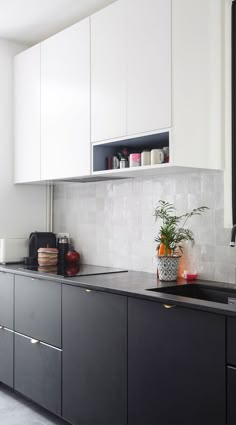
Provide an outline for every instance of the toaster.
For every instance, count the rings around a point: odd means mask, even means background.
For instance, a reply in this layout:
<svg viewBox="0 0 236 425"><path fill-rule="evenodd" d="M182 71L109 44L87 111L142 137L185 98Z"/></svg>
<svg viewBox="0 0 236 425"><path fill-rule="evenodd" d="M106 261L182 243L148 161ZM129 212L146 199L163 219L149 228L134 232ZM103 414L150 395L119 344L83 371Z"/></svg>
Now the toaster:
<svg viewBox="0 0 236 425"><path fill-rule="evenodd" d="M0 263L4 264L8 263L12 263L23 262L24 258L27 254L28 250L28 243L27 239L23 238L0 238Z"/></svg>

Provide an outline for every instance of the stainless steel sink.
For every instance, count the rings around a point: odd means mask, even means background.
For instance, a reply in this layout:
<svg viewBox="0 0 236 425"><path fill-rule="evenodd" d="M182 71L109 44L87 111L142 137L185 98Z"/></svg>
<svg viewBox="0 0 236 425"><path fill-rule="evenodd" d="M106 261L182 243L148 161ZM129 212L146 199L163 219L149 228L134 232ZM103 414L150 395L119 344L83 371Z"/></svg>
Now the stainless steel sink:
<svg viewBox="0 0 236 425"><path fill-rule="evenodd" d="M207 285L200 284L196 283L190 284L178 284L174 286L165 287L148 289L150 291L180 296L189 298L202 300L227 304L236 304L236 289L230 289L226 288Z"/></svg>

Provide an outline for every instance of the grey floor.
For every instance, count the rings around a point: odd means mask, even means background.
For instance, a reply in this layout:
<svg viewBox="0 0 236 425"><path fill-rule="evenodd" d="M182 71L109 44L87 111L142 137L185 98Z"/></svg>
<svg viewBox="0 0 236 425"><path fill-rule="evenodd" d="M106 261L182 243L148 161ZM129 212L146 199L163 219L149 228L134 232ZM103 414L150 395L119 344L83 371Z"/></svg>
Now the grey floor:
<svg viewBox="0 0 236 425"><path fill-rule="evenodd" d="M57 418L29 401L0 385L0 424L3 425L68 425L68 423L61 420L62 419Z"/></svg>

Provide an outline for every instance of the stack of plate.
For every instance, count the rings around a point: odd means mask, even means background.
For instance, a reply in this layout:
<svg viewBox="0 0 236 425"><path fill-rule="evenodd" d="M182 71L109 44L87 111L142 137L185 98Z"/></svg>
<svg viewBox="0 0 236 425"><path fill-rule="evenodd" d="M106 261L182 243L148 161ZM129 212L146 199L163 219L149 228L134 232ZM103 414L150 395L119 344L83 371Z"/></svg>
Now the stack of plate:
<svg viewBox="0 0 236 425"><path fill-rule="evenodd" d="M39 266L44 267L53 266L57 265L58 259L58 249L56 248L39 248L38 251L38 262Z"/></svg>

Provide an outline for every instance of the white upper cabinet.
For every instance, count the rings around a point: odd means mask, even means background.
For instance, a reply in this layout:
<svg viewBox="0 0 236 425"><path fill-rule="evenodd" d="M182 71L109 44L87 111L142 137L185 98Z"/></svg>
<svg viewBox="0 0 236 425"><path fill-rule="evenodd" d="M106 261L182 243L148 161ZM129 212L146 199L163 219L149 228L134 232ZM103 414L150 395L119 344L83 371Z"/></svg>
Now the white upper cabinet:
<svg viewBox="0 0 236 425"><path fill-rule="evenodd" d="M90 175L90 17L49 38L41 44L41 179L49 179L65 178Z"/></svg>
<svg viewBox="0 0 236 425"><path fill-rule="evenodd" d="M15 56L14 63L14 156L15 166L14 179L15 183L31 182L40 180L40 45L37 45Z"/></svg>
<svg viewBox="0 0 236 425"><path fill-rule="evenodd" d="M200 167L208 169L221 169L224 165L223 157L224 123L224 10L225 0L172 0L172 80L173 142L174 164L189 167Z"/></svg>
<svg viewBox="0 0 236 425"><path fill-rule="evenodd" d="M123 1L118 1L91 16L91 138L92 142L125 136L126 132L126 75L125 38L124 4Z"/></svg>
<svg viewBox="0 0 236 425"><path fill-rule="evenodd" d="M135 134L163 129L171 126L171 0L124 0L126 5L126 28L127 34L126 38L127 56L127 135Z"/></svg>
<svg viewBox="0 0 236 425"><path fill-rule="evenodd" d="M92 142L98 141L158 130L171 126L171 0L130 0L119 0L91 17L91 116Z"/></svg>
<svg viewBox="0 0 236 425"><path fill-rule="evenodd" d="M66 179L89 176L91 172L91 158L93 162L93 172L115 173L106 169L106 158L116 153L131 138L130 147L137 150L136 141L142 148L169 147L169 163L150 166L150 174L161 168L175 167L213 169L220 169L224 167L225 97L225 29L224 16L225 0L118 0L107 7L17 56L15 62L15 181L20 183L42 180ZM103 145L103 152L95 146ZM130 170L132 175L138 171ZM148 137L144 142L142 136Z"/></svg>

